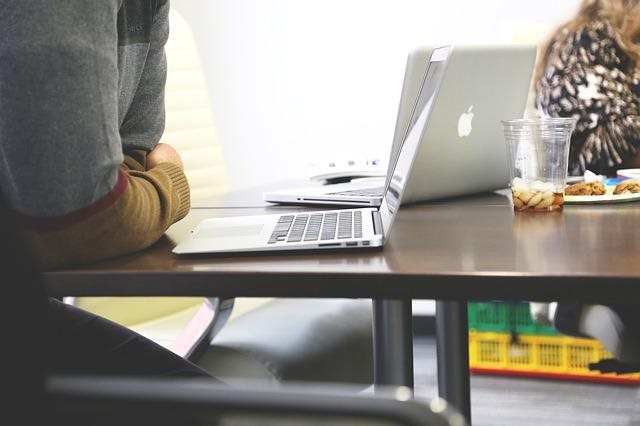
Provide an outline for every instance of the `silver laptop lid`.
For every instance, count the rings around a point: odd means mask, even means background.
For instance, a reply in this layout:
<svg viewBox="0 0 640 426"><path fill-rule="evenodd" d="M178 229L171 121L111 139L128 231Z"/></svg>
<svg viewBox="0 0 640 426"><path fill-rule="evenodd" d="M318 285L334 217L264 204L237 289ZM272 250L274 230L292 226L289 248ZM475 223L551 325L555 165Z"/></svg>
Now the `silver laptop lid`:
<svg viewBox="0 0 640 426"><path fill-rule="evenodd" d="M379 211L385 238L389 235L390 230L401 202L408 178L427 122L431 111L433 103L443 78L448 58L451 51L451 45L433 49L422 83L407 126L399 152L395 159L390 160L395 162L388 176L385 190Z"/></svg>
<svg viewBox="0 0 640 426"><path fill-rule="evenodd" d="M408 128L424 76L428 66L432 51L439 46L421 46L414 49L408 54L406 63L403 83L400 100L397 113L395 129L388 162L387 167L387 176L390 176L393 171L394 161L398 154Z"/></svg>

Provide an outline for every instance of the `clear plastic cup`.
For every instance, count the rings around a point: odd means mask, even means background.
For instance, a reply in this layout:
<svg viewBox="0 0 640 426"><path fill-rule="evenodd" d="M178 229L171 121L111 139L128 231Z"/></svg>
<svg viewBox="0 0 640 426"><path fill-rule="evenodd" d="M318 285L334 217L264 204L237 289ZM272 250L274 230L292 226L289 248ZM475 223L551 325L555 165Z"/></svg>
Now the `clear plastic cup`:
<svg viewBox="0 0 640 426"><path fill-rule="evenodd" d="M541 118L539 119L516 119L502 121L507 149L507 155L510 173L510 184L514 209L518 211L544 212L561 210L564 203L564 189L566 184L570 139L576 122L575 118Z"/></svg>

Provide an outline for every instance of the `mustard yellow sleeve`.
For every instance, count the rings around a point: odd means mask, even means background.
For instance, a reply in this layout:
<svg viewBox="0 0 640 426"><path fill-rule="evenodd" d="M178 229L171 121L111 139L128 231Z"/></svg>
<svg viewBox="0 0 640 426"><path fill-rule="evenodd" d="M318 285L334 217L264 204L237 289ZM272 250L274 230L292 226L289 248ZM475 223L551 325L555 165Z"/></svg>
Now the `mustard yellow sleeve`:
<svg viewBox="0 0 640 426"><path fill-rule="evenodd" d="M53 224L26 226L27 235L42 268L46 270L61 268L88 263L134 252L146 248L158 240L169 226L186 216L190 208L190 193L186 177L180 168L170 163L161 163L149 171L133 170L123 165L120 171L119 185L126 187L118 195L108 194L106 199L101 200L100 209L87 215L78 215Z"/></svg>
<svg viewBox="0 0 640 426"><path fill-rule="evenodd" d="M146 171L146 159L148 152L144 150L140 149L130 150L124 153L124 158L122 166L127 170Z"/></svg>

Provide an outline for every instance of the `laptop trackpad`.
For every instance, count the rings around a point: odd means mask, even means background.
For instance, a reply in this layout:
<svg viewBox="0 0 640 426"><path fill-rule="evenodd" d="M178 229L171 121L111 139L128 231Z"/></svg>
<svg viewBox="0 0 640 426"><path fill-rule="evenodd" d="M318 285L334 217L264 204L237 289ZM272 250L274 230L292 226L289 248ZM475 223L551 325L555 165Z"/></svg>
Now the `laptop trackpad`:
<svg viewBox="0 0 640 426"><path fill-rule="evenodd" d="M250 225L222 226L217 227L217 226L200 229L197 233L196 238L214 238L237 237L255 236L260 234L265 224L252 224Z"/></svg>

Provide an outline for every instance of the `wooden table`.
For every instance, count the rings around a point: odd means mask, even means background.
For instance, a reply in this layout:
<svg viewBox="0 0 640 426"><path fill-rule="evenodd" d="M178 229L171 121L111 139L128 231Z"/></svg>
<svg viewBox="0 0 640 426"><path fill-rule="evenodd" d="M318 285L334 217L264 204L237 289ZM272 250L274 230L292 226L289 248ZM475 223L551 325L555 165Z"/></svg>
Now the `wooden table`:
<svg viewBox="0 0 640 426"><path fill-rule="evenodd" d="M165 295L180 296L370 298L374 300L374 337L376 341L376 382L392 384L412 384L411 329L411 299L437 299L436 325L438 333L438 374L440 395L470 416L466 302L477 299L554 301L571 300L601 303L635 301L640 290L640 230L640 203L568 206L560 213L514 213L507 197L499 192L402 207L389 241L383 250L289 254L177 257L169 251L199 220L207 217L285 212L302 208L265 207L263 203L247 198L196 206L185 220L171 228L157 244L139 253L85 267L45 273L44 278L49 294L84 296L144 296Z"/></svg>
<svg viewBox="0 0 640 426"><path fill-rule="evenodd" d="M84 267L45 273L49 293L81 296L116 295L195 295L244 296L421 298L462 300L475 299L574 300L609 302L623 302L638 292L640 238L640 203L568 206L560 213L513 213L506 198L496 194L478 196L403 207L388 243L383 250L322 253L178 257L169 251L199 220L209 217L283 212L302 209L280 207L268 208L194 208L186 219L176 225L155 245L139 253Z"/></svg>

